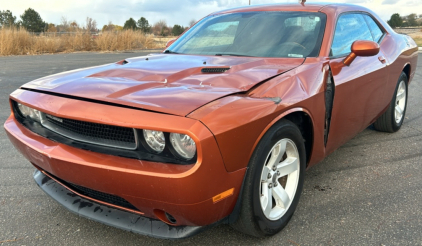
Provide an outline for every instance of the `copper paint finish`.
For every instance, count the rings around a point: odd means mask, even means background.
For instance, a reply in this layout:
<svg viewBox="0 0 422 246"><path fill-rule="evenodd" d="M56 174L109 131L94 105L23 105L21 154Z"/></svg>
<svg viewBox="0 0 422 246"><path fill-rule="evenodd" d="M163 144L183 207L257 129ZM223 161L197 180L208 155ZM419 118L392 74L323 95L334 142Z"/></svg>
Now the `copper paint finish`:
<svg viewBox="0 0 422 246"><path fill-rule="evenodd" d="M376 43L372 41L360 40L353 42L351 49L352 52L345 58L343 62L346 66L350 66L352 62L356 59L357 56L364 56L362 57L370 56L374 56L378 54L380 49L380 46ZM382 61L381 59L378 60Z"/></svg>
<svg viewBox="0 0 422 246"><path fill-rule="evenodd" d="M184 116L213 100L232 94L247 91L261 81L294 68L303 63L304 58L288 59L237 57L198 56L193 55L161 54L145 57L126 59L129 63L124 65L113 64L55 75L33 81L22 86L24 88L35 89L68 95L88 98L130 106L153 111L157 111L169 114ZM223 73L211 74L205 74L201 72L202 68L217 67L231 67L231 69Z"/></svg>
<svg viewBox="0 0 422 246"><path fill-rule="evenodd" d="M360 40L353 42L351 51L358 56L374 56L378 54L380 49L380 46L376 43L372 41Z"/></svg>
<svg viewBox="0 0 422 246"><path fill-rule="evenodd" d="M11 99L58 117L136 128L189 134L197 144L198 158L197 163L186 166L151 162L106 155L75 148L49 140L33 133L17 122L12 114L4 125L11 142L28 160L47 172L69 182L125 198L148 217L157 218L154 210L166 211L176 218L178 225L208 225L229 215L235 206L249 160L257 144L268 129L279 120L294 114L309 118L313 127L305 130L312 135L308 167L314 165L376 120L388 107L400 74L406 66L410 66L409 83L413 78L417 64L417 48L415 43L404 36L397 34L381 19L368 9L357 6L342 4L298 4L253 6L223 11L214 14L254 11L320 11L328 16L319 58L270 58L228 57L162 54L126 59L127 65L122 62L59 74L33 81L21 87L58 94L51 95L19 89L10 95ZM330 49L338 16L346 12L362 12L372 15L386 32L379 45L372 42L355 42L352 49L354 55L348 57L329 58ZM324 143L326 81L330 70L335 86L335 91L330 129L326 147ZM67 98L59 95L74 96L133 107L127 108ZM231 67L227 72L215 74L203 74L200 69L207 67ZM233 188L233 194L216 203L215 197ZM272 98L280 98L281 102L275 102Z"/></svg>

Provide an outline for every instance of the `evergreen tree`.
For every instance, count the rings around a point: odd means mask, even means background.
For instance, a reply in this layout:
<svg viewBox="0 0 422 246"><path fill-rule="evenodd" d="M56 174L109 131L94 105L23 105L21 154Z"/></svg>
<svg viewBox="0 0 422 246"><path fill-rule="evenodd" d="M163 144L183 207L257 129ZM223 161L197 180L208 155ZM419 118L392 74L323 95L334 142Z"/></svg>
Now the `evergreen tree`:
<svg viewBox="0 0 422 246"><path fill-rule="evenodd" d="M137 21L137 27L145 33L150 33L151 31L151 26L149 24L148 20L146 18L142 17Z"/></svg>
<svg viewBox="0 0 422 246"><path fill-rule="evenodd" d="M27 31L34 32L43 32L46 26L46 24L42 19L38 12L31 8L29 8L20 16L22 21L21 23L23 27L25 27Z"/></svg>
<svg viewBox="0 0 422 246"><path fill-rule="evenodd" d="M398 13L394 13L396 14L393 14L388 22L388 23L392 28L401 27L403 23L403 20Z"/></svg>
<svg viewBox="0 0 422 246"><path fill-rule="evenodd" d="M174 36L178 36L182 34L185 30L185 28L181 26L176 24L176 25L173 26L172 33Z"/></svg>
<svg viewBox="0 0 422 246"><path fill-rule="evenodd" d="M5 11L0 11L0 27L10 27L16 24L16 18L9 9Z"/></svg>
<svg viewBox="0 0 422 246"><path fill-rule="evenodd" d="M125 23L123 27L124 30L130 29L135 30L137 29L136 21L132 18L128 19Z"/></svg>

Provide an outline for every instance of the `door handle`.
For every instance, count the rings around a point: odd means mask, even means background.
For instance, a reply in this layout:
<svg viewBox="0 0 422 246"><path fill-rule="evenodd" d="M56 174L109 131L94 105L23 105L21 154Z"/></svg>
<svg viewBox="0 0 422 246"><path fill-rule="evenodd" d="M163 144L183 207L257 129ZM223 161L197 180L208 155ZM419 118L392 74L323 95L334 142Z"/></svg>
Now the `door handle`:
<svg viewBox="0 0 422 246"><path fill-rule="evenodd" d="M384 56L379 56L378 58L381 63L385 64L386 62L386 60Z"/></svg>

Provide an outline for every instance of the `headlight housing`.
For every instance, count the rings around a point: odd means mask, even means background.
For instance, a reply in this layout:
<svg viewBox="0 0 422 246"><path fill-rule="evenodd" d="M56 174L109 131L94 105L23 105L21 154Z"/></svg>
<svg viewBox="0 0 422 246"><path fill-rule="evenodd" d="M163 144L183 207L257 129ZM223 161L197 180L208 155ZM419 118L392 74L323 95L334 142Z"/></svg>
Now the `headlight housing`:
<svg viewBox="0 0 422 246"><path fill-rule="evenodd" d="M19 112L24 118L30 118L35 121L37 122L41 122L41 112L37 110L24 105L20 103L17 103Z"/></svg>
<svg viewBox="0 0 422 246"><path fill-rule="evenodd" d="M145 141L150 148L154 151L158 153L164 152L163 151L165 147L165 138L164 133L160 131L148 130L143 130L143 134Z"/></svg>
<svg viewBox="0 0 422 246"><path fill-rule="evenodd" d="M187 160L191 160L196 154L196 145L193 139L187 135L185 134L174 133L170 133L170 141L174 149L177 153L179 155L183 158Z"/></svg>

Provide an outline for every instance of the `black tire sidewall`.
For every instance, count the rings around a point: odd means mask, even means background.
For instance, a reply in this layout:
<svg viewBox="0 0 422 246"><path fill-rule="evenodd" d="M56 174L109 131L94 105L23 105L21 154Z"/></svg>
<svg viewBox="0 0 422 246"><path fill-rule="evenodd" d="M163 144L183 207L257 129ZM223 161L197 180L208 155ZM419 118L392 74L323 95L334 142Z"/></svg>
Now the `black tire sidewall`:
<svg viewBox="0 0 422 246"><path fill-rule="evenodd" d="M252 206L255 222L264 235L274 235L283 229L291 218L297 206L303 186L306 163L306 153L303 138L298 128L292 123L286 120L280 124L274 125L261 141L257 149L257 157L252 164L256 166L254 168L252 187ZM261 175L266 158L274 145L280 140L286 138L292 140L295 144L299 153L300 162L299 181L295 196L287 212L277 221L272 221L266 218L262 210L260 202L260 193Z"/></svg>

